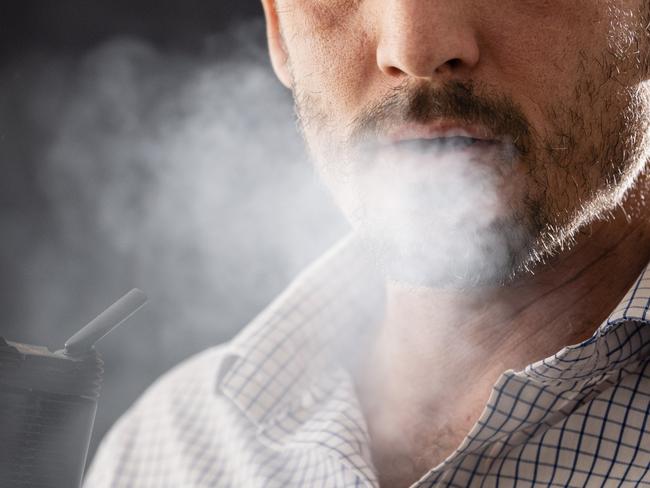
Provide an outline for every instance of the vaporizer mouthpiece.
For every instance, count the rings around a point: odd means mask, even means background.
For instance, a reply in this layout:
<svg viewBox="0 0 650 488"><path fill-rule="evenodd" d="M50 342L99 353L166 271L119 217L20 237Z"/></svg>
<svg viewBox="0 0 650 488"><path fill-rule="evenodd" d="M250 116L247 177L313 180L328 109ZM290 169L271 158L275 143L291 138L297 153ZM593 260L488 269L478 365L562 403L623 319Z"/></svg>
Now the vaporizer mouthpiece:
<svg viewBox="0 0 650 488"><path fill-rule="evenodd" d="M136 288L130 291L118 300L66 341L65 345L64 354L71 356L82 356L88 352L93 348L94 344L126 320L144 305L148 300L147 295L142 291Z"/></svg>

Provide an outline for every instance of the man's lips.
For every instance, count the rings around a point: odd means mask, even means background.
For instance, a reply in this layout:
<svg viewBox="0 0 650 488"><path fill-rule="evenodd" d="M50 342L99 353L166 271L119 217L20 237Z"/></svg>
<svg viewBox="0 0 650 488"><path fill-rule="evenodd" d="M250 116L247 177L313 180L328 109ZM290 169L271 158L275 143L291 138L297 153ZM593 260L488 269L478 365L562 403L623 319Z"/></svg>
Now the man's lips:
<svg viewBox="0 0 650 488"><path fill-rule="evenodd" d="M378 137L377 146L367 148L376 155L367 154L373 159L377 157L386 161L398 161L402 164L408 162L420 164L431 161L431 157L436 158L442 158L458 156L468 160L486 162L498 159L505 147L504 141L486 127L446 121L429 124L406 124L395 127L386 131Z"/></svg>
<svg viewBox="0 0 650 488"><path fill-rule="evenodd" d="M496 148L495 141L477 139L463 136L453 136L428 139L413 139L403 140L384 147L396 153L409 154L419 154L424 155L433 151L434 153L441 154L452 152L461 152L475 151L483 152L488 149Z"/></svg>
<svg viewBox="0 0 650 488"><path fill-rule="evenodd" d="M477 142L494 144L500 142L498 137L491 133L487 128L477 125L469 125L447 122L439 122L431 124L409 124L400 126L388 131L378 139L381 145L395 145L407 141L456 142L465 141L474 143Z"/></svg>

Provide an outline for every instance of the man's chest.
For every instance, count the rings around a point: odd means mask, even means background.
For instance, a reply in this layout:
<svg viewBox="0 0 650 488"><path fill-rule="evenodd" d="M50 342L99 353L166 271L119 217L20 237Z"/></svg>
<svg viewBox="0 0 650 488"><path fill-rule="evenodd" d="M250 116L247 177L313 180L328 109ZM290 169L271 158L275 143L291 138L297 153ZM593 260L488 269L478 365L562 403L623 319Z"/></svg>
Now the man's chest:
<svg viewBox="0 0 650 488"><path fill-rule="evenodd" d="M443 425L436 425L435 418L412 425L390 425L389 419L383 417L379 419L368 419L370 438L370 449L374 468L381 487L399 488L411 486L434 467L439 465L458 448L470 429L471 423L465 428L454 428Z"/></svg>

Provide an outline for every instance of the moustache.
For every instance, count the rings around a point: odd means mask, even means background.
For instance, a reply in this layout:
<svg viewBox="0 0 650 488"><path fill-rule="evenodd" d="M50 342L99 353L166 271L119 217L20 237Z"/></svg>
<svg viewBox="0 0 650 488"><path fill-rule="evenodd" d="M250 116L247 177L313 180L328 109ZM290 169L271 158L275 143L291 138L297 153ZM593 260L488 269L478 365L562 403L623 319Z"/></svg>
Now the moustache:
<svg viewBox="0 0 650 488"><path fill-rule="evenodd" d="M349 147L372 146L392 128L405 124L420 124L424 125L447 120L462 124L482 127L498 141L509 144L519 155L524 156L530 152L533 131L521 109L508 95L479 95L474 84L458 82L449 82L442 86L435 86L429 83L420 83L416 86L406 83L395 88L386 96L364 108L351 124L348 141Z"/></svg>

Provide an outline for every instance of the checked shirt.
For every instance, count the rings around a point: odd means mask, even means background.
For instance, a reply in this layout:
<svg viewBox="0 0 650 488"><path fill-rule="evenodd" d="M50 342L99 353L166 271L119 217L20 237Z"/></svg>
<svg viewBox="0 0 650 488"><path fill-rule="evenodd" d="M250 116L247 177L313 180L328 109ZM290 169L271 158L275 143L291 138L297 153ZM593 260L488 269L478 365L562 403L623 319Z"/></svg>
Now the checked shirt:
<svg viewBox="0 0 650 488"><path fill-rule="evenodd" d="M85 488L161 488L228 487L245 488L378 487L370 455L368 433L349 372L359 347L381 308L381 286L372 286L368 267L354 238L347 238L301 274L287 290L232 341L199 354L168 372L120 419L104 441L87 476ZM412 486L417 487L650 487L650 328L647 315L650 304L650 267L641 276L609 318L585 342L568 347L520 371L505 371L497 381L482 415L456 451Z"/></svg>

